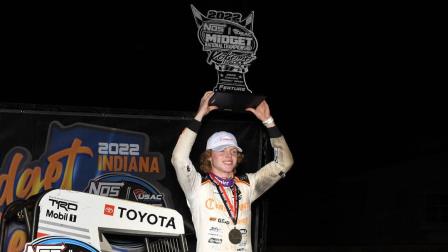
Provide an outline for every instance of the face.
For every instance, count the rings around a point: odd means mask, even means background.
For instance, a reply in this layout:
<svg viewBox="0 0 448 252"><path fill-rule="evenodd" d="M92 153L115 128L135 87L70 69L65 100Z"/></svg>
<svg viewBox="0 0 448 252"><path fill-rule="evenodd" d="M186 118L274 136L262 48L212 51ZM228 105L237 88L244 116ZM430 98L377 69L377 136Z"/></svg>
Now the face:
<svg viewBox="0 0 448 252"><path fill-rule="evenodd" d="M234 170L237 164L237 160L238 152L237 148L233 147L228 147L221 151L212 151L211 158L211 160L212 172L219 176L223 177L227 177L233 175Z"/></svg>

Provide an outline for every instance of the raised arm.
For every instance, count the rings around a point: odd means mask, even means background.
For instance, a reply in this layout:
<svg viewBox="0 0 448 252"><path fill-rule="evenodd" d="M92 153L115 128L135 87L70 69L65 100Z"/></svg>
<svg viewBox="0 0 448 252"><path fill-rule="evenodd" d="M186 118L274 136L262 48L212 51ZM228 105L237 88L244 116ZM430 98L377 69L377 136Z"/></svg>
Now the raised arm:
<svg viewBox="0 0 448 252"><path fill-rule="evenodd" d="M270 112L270 109L266 101L262 101L255 109L251 108L245 110L252 112L267 128L270 137L270 141L274 152L274 159L259 170L253 174L248 174L253 192L251 196L251 201L255 200L282 178L293 165L293 158L289 148L283 136L278 128L275 124Z"/></svg>
<svg viewBox="0 0 448 252"><path fill-rule="evenodd" d="M193 145L196 139L198 130L199 130L203 117L207 115L211 111L217 108L216 106L209 106L209 100L214 93L211 91L207 91L201 99L198 111L194 119L187 128L185 128L181 134L173 151L171 161L175 169L178 180L182 189L188 198L193 194L195 184L200 183L200 174L196 170L191 161L189 156Z"/></svg>

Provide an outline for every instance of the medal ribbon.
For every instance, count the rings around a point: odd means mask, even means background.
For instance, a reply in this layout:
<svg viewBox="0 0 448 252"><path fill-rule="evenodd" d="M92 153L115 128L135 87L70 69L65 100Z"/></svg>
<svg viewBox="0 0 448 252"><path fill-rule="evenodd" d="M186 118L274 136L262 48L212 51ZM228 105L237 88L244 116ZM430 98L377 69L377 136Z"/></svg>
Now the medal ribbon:
<svg viewBox="0 0 448 252"><path fill-rule="evenodd" d="M212 177L217 180L218 182L219 180L219 184L223 185L225 187L229 187L233 186L234 182L234 179L232 178L222 178L218 176L213 173L210 173L214 176Z"/></svg>
<svg viewBox="0 0 448 252"><path fill-rule="evenodd" d="M225 189L222 184L216 177L217 176L209 172L209 178L210 176L211 180L215 185L227 211L234 224L236 225L238 216L238 211L239 201L237 193L239 190L236 184L232 184L234 185L229 188L231 188L234 199L234 201L233 206L227 194Z"/></svg>

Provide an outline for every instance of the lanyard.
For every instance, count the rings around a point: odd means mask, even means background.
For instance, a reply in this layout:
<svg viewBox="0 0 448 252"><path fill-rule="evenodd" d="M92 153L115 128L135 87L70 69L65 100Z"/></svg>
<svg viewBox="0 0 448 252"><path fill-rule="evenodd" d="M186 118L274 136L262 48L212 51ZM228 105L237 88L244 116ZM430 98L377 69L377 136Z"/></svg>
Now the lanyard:
<svg viewBox="0 0 448 252"><path fill-rule="evenodd" d="M232 206L231 201L228 196L225 189L222 184L216 177L217 176L209 172L209 178L210 176L211 180L216 187L220 196L229 215L235 225L237 224L238 215L238 211L239 201L237 193L239 192L239 187L235 184L234 184L230 187L232 191L234 201Z"/></svg>

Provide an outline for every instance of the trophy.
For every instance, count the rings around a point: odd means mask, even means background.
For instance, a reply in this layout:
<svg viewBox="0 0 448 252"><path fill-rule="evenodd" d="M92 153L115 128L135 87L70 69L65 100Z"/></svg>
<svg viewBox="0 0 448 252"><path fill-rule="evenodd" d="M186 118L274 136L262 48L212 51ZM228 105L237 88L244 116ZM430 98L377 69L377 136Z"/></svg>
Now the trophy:
<svg viewBox="0 0 448 252"><path fill-rule="evenodd" d="M211 65L214 64L217 71L218 80L216 85L212 90L216 93L210 100L210 105L215 105L220 109L234 111L243 111L249 107L255 107L266 98L265 96L253 94L246 83L245 76L252 61L256 59L255 53L258 47L258 43L253 32L253 24L254 12L250 14L242 21L242 14L233 12L209 10L205 16L192 5L191 6L192 11L198 30L197 34L199 40L203 47L203 51L207 51L207 63Z"/></svg>

